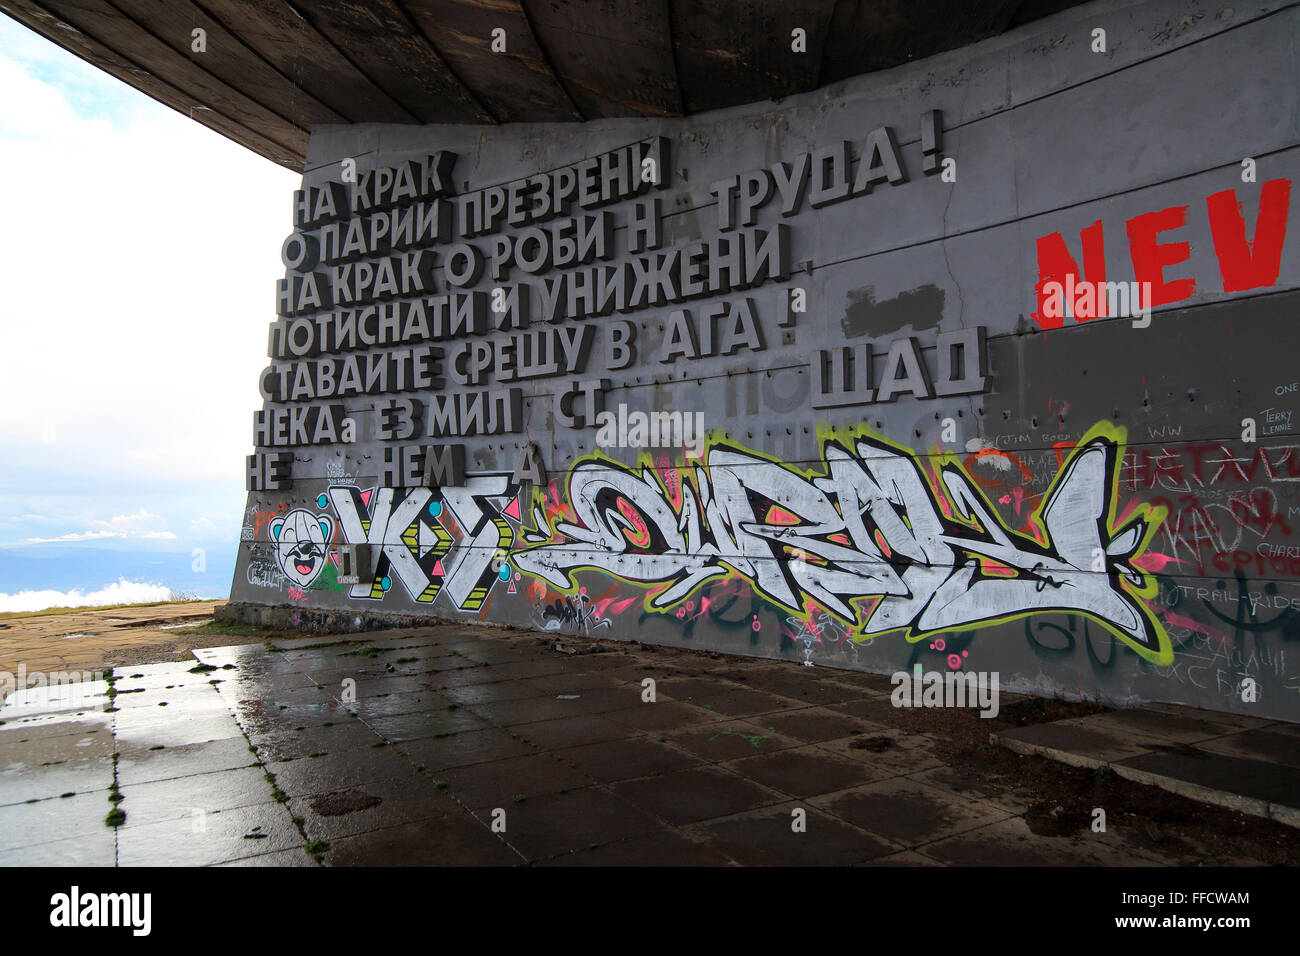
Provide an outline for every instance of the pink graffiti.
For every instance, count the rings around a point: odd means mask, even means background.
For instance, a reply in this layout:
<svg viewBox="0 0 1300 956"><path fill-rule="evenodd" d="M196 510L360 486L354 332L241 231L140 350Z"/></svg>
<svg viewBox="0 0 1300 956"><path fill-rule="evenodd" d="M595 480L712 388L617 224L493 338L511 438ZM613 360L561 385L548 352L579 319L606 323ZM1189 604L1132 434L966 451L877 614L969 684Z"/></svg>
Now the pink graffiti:
<svg viewBox="0 0 1300 956"><path fill-rule="evenodd" d="M1132 559L1133 563L1144 570L1156 573L1160 572L1167 566L1171 564L1185 564L1189 562L1159 553L1150 552Z"/></svg>
<svg viewBox="0 0 1300 956"><path fill-rule="evenodd" d="M622 613L638 601L636 597L619 600L612 598L603 598L593 603L593 608L596 614L603 618L608 618Z"/></svg>
<svg viewBox="0 0 1300 956"><path fill-rule="evenodd" d="M1169 624L1183 627L1195 632L1199 632L1212 637L1223 639L1224 635L1202 623L1173 611L1166 611L1164 615L1165 619Z"/></svg>

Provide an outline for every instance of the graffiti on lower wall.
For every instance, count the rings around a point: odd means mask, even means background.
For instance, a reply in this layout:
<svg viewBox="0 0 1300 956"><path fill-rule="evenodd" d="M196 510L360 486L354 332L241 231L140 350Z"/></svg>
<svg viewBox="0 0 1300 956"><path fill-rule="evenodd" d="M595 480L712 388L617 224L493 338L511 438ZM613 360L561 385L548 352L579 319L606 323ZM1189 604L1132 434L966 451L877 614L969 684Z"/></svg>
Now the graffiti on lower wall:
<svg viewBox="0 0 1300 956"><path fill-rule="evenodd" d="M327 563L326 548L333 531L333 520L326 516L319 516L303 509L296 509L280 517L273 518L268 524L268 532L276 543L276 562L282 574L300 588L310 587L323 572Z"/></svg>
<svg viewBox="0 0 1300 956"><path fill-rule="evenodd" d="M863 429L823 433L821 466L804 471L714 436L693 468L628 467L596 454L575 462L553 506L537 488L528 527L522 488L503 475L472 477L463 488L369 488L333 484L315 500L320 512L281 509L265 526L275 559L275 580L303 594L306 589L344 591L350 600L383 601L397 584L413 604L428 606L440 597L458 611L484 613L495 585L514 595L525 574L534 584L533 624L543 630L587 633L611 627L612 596L595 602L575 576L589 571L645 590L645 611L680 617L684 625L710 608L709 587L735 580L781 613L807 657L832 634L845 657L856 656L856 644L899 631L910 641L1047 612L1079 613L1091 618L1152 664L1168 665L1174 654L1164 623L1149 604L1159 588L1149 571L1164 559L1145 552L1164 517L1164 509L1131 500L1119 514L1119 477L1124 457L1124 431L1102 424L1069 449L1059 448L1060 467L1049 487L1011 524L1003 518L965 462L950 454L920 455ZM353 586L337 584L339 544L370 546L370 573Z"/></svg>
<svg viewBox="0 0 1300 956"><path fill-rule="evenodd" d="M1142 459L1153 446L1130 446L1122 429L1099 424L1081 438L1038 451L917 451L885 440L865 427L820 431L816 463L805 467L755 453L716 433L695 458L675 462L662 452L643 454L634 467L594 453L574 461L568 473L536 487L501 475L471 476L463 488L369 488L344 475L307 501L258 501L246 520L262 529L240 574L250 588L279 591L282 603L403 613L418 609L527 626L556 635L603 636L712 647L851 668L914 665L963 670L987 650L1019 657L1033 672L1067 673L1071 692L1094 693L1121 672L1199 699L1239 700L1244 682L1254 680L1273 693L1296 693L1300 676L1286 654L1300 637L1300 599L1275 582L1246 577L1251 567L1204 578L1196 553L1170 533L1178 517L1169 488L1140 480ZM1267 530L1269 546L1282 550L1291 526L1244 517L1242 535ZM1271 469L1278 482L1294 478L1284 463ZM1219 485L1197 484L1203 499ZM1219 464L1207 451L1202 467Z"/></svg>
<svg viewBox="0 0 1300 956"><path fill-rule="evenodd" d="M443 592L458 611L477 611L483 608L493 583L499 579L504 558L514 540L515 530L506 517L519 518L518 487L500 475L469 478L463 488L419 489L378 488L364 491L354 486L333 486L317 500L320 507L332 506L337 515L343 544L368 545L379 555L370 581L353 586L348 594L353 599L382 600L397 580L414 603L428 605Z"/></svg>
<svg viewBox="0 0 1300 956"><path fill-rule="evenodd" d="M848 436L826 434L821 469L808 473L719 440L711 442L704 460L673 489L650 467L635 469L596 456L577 461L567 479L567 504L575 518L543 527L548 542L525 547L511 555L513 565L565 591L576 587L572 572L591 569L652 589L647 607L667 610L710 581L737 572L768 600L803 615L812 601L853 626L855 640L900 630L913 642L946 630L988 625L1039 612L1077 612L1091 617L1152 663L1169 664L1173 652L1163 625L1146 603L1158 589L1140 561L1163 513L1134 502L1117 518L1118 475L1123 456L1123 431L1103 425L1094 428L1068 455L1030 520L1031 535L1009 528L956 457L936 456L929 472L918 455L865 432Z"/></svg>

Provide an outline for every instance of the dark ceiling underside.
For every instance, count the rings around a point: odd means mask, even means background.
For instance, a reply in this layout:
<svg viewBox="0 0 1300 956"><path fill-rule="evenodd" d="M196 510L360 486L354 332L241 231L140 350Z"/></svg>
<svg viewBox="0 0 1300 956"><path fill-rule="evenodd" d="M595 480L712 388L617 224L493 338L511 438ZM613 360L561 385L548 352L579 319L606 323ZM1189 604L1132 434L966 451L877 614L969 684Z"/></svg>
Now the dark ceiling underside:
<svg viewBox="0 0 1300 956"><path fill-rule="evenodd" d="M1075 0L571 0L176 0L0 0L0 11L124 82L281 165L301 171L311 128L318 123L462 123L559 122L630 116L680 116L807 91L827 83L952 49L1073 5ZM806 30L807 53L792 52L792 30ZM206 30L206 52L192 51L194 29ZM504 29L506 52L492 52L493 30Z"/></svg>

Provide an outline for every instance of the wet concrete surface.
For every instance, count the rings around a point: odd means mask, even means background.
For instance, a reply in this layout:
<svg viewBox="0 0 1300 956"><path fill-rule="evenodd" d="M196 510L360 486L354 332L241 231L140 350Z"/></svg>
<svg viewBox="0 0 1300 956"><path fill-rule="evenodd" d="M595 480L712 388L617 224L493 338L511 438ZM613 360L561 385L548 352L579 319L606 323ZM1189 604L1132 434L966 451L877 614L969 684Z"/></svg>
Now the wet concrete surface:
<svg viewBox="0 0 1300 956"><path fill-rule="evenodd" d="M0 862L11 865L725 865L1171 864L1177 860L1128 841L1122 827L1105 834L1044 835L1025 823L1026 806L1005 794L982 794L936 756L937 738L873 721L891 707L887 677L607 642L575 646L588 653L557 653L555 640L518 632L449 626L197 650L189 661L117 668L108 679L54 692L18 691L0 709ZM1295 763L1294 738L1276 731L1242 740ZM1130 717L1124 741L1150 740L1167 720ZM1202 740L1224 739L1212 718L1165 731ZM1112 727L1093 740L1100 753L1128 754Z"/></svg>

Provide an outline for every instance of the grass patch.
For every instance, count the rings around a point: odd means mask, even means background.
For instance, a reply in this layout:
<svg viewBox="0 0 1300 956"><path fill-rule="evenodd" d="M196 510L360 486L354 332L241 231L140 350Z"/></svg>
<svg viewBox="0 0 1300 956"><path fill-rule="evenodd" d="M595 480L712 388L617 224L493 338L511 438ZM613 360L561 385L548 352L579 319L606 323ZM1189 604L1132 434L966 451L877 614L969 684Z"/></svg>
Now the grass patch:
<svg viewBox="0 0 1300 956"><path fill-rule="evenodd" d="M274 775L268 771L264 771L264 777L271 786L273 798L278 802L284 803L287 802L288 797L277 785Z"/></svg>
<svg viewBox="0 0 1300 956"><path fill-rule="evenodd" d="M124 799L120 791L118 781L118 771L120 756L120 752L116 751L111 754L113 772L108 801L112 804L112 808L105 818L105 825L115 828L121 826L126 818L126 814L119 806Z"/></svg>
<svg viewBox="0 0 1300 956"><path fill-rule="evenodd" d="M270 628L238 622L219 620L212 620L196 627L186 629L186 634L212 635L273 638L289 639L301 636L299 632L276 628Z"/></svg>

